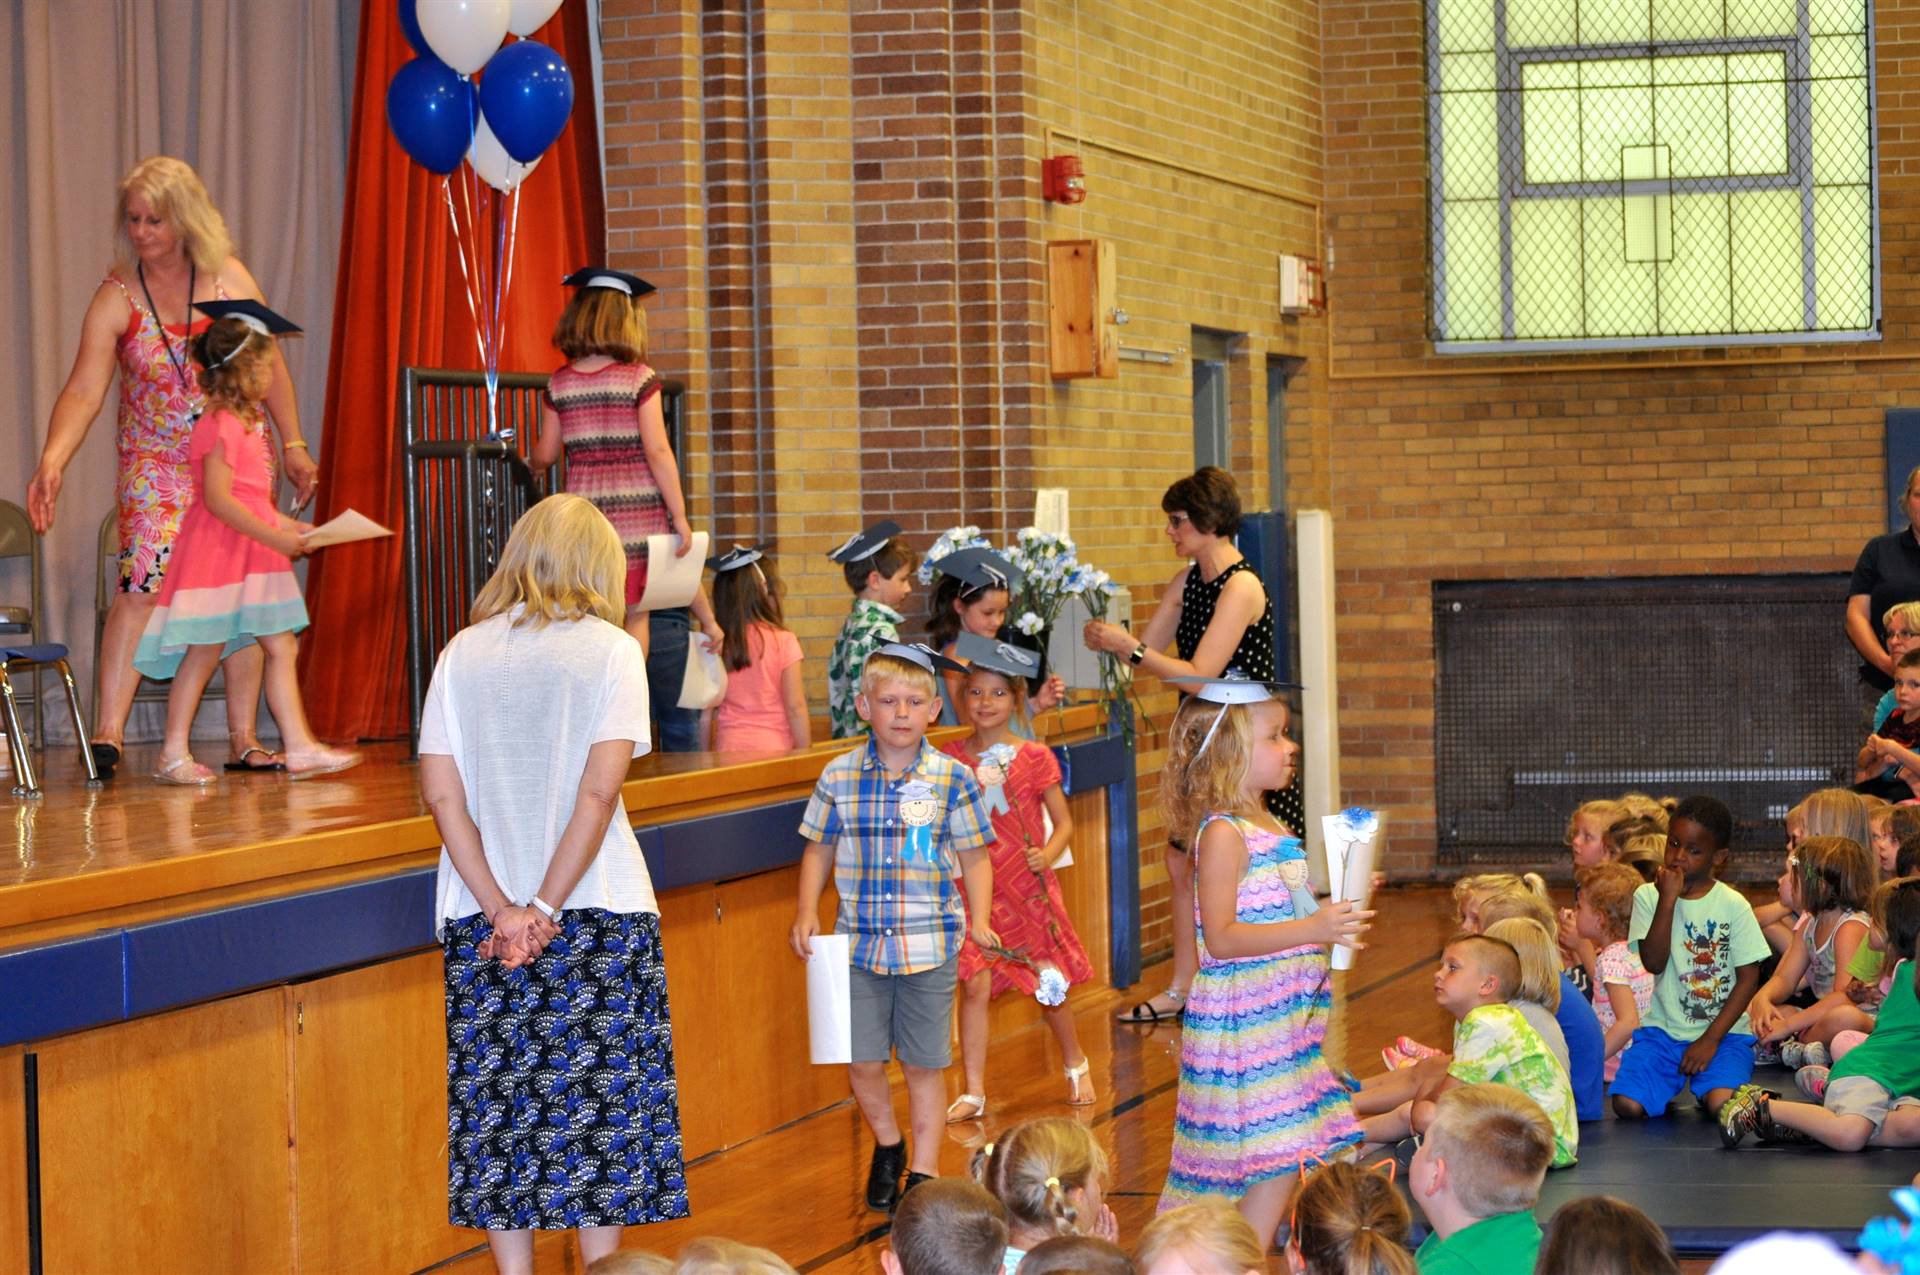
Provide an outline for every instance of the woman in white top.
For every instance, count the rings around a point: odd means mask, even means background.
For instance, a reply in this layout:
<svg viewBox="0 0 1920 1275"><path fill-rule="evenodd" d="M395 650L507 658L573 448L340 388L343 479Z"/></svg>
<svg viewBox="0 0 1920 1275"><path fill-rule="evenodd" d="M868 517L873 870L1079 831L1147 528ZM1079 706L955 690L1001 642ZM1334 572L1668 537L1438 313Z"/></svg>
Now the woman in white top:
<svg viewBox="0 0 1920 1275"><path fill-rule="evenodd" d="M437 887L437 922L445 956L449 1067L449 1213L452 1224L484 1229L502 1275L532 1272L532 1230L578 1229L583 1266L618 1246L621 1226L687 1216L688 1208L658 911L646 867L620 796L631 759L650 749L644 656L621 626L626 565L618 536L603 514L579 496L555 495L537 504L515 525L498 570L476 598L469 624L441 653L425 702L419 743L422 787L444 842Z"/></svg>

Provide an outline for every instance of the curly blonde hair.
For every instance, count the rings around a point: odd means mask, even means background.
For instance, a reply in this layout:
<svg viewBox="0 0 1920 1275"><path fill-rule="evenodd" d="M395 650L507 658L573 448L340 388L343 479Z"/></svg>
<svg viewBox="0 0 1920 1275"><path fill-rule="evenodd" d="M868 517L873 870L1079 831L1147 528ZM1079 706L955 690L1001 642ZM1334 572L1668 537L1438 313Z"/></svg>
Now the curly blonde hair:
<svg viewBox="0 0 1920 1275"><path fill-rule="evenodd" d="M135 256L127 227L130 199L136 195L144 197L156 212L180 233L188 257L201 272L218 272L233 254L233 245L225 222L194 169L183 161L169 156L154 156L137 163L120 182L117 204L116 236L127 262Z"/></svg>
<svg viewBox="0 0 1920 1275"><path fill-rule="evenodd" d="M1179 708L1170 729L1167 758L1161 773L1161 806L1168 836L1178 845L1189 845L1196 836L1201 819L1215 812L1250 812L1243 788L1253 755L1254 738L1250 705L1239 704L1221 705L1190 696Z"/></svg>

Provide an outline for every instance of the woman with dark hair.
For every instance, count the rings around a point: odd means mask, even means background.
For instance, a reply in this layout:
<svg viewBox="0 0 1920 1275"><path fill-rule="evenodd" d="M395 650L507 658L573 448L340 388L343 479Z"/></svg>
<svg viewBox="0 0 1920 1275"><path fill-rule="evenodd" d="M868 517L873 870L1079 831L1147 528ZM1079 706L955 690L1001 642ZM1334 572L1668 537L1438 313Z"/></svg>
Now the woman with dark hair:
<svg viewBox="0 0 1920 1275"><path fill-rule="evenodd" d="M1893 655L1889 652L1884 624L1887 612L1897 604L1920 600L1920 466L1908 474L1901 502L1910 524L1904 529L1872 538L1862 549L1852 573L1845 621L1845 633L1861 657L1860 681L1872 687L1876 699L1892 685Z"/></svg>
<svg viewBox="0 0 1920 1275"><path fill-rule="evenodd" d="M1169 486L1161 501L1173 551L1190 563L1174 576L1140 638L1116 624L1090 620L1082 634L1088 649L1124 657L1138 670L1160 678L1219 677L1230 669L1253 680L1268 681L1275 677L1274 613L1263 584L1232 540L1242 521L1240 497L1231 474L1209 465ZM1184 845L1192 830L1170 829L1166 863L1172 887L1174 966L1170 987L1121 1014L1122 1022L1152 1023L1181 1016L1198 961L1193 917L1192 868ZM1304 814L1297 786L1269 795L1268 807L1282 823L1299 832L1304 826Z"/></svg>

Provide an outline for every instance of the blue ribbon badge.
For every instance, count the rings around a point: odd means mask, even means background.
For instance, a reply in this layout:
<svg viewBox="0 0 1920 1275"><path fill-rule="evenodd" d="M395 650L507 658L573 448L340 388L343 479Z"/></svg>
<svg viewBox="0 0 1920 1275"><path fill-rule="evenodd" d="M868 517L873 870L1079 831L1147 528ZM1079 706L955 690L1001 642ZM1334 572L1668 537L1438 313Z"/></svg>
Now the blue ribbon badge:
<svg viewBox="0 0 1920 1275"><path fill-rule="evenodd" d="M1018 751L1013 745L1002 743L990 746L981 753L979 765L975 768L975 777L984 790L985 806L990 815L996 813L1010 813L1011 809L1004 787L1011 764Z"/></svg>
<svg viewBox="0 0 1920 1275"><path fill-rule="evenodd" d="M935 862L932 827L938 815L940 802L936 790L924 780L912 779L898 785L894 790L901 820L906 830L906 842L902 854L903 862L921 861L930 864Z"/></svg>

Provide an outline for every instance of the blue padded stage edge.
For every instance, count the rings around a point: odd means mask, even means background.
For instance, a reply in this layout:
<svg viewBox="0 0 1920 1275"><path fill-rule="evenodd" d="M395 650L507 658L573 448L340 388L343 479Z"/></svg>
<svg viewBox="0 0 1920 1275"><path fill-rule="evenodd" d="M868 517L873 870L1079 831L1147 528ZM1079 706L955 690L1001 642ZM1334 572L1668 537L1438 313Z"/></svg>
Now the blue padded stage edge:
<svg viewBox="0 0 1920 1275"><path fill-rule="evenodd" d="M1722 1146L1717 1126L1691 1106L1681 1106L1669 1117L1641 1122L1606 1120L1580 1124L1579 1161L1572 1167L1547 1173L1536 1214L1543 1229L1556 1209L1572 1199L1608 1194L1636 1206L1662 1227L1681 1256L1716 1255L1748 1239L1779 1230L1819 1234L1852 1251L1860 1229L1873 1217L1896 1215L1889 1192L1909 1182L1920 1167L1920 1152L1879 1148L1849 1155L1817 1147L1756 1144L1751 1138L1732 1151ZM1796 1096L1791 1074L1775 1066L1756 1070L1756 1082L1777 1093ZM1415 1229L1423 1239L1428 1228L1415 1205Z"/></svg>
<svg viewBox="0 0 1920 1275"><path fill-rule="evenodd" d="M0 952L0 1045L32 1041L433 947L433 868L331 888L99 932L71 940ZM743 876L797 862L803 847L797 831L806 802L797 799L694 819L635 827L655 887L662 890ZM1131 779L1131 754L1120 737L1114 735L1056 748L1068 794L1097 790Z"/></svg>

